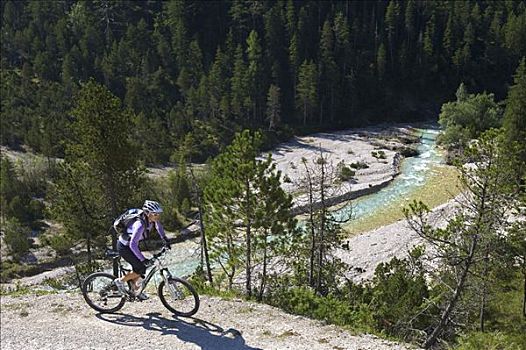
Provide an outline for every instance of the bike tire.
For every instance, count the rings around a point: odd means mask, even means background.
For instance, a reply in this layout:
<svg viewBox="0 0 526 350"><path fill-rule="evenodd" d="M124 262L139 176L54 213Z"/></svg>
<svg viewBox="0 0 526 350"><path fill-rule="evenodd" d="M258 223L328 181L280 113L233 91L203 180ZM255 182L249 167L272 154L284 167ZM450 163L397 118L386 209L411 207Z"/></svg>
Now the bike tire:
<svg viewBox="0 0 526 350"><path fill-rule="evenodd" d="M178 316L189 317L193 315L198 311L200 304L199 296L193 287L186 280L176 277L168 278L168 281L175 290L176 296L172 295L169 286L167 286L164 280L159 283L158 290L158 294L161 301L166 308Z"/></svg>
<svg viewBox="0 0 526 350"><path fill-rule="evenodd" d="M88 276L84 281L82 285L82 293L85 300L89 306L97 311L104 313L112 313L116 312L122 308L126 302L126 298L118 291L117 287L113 285L114 276L110 274L102 272L97 272ZM107 305L109 300L112 305Z"/></svg>

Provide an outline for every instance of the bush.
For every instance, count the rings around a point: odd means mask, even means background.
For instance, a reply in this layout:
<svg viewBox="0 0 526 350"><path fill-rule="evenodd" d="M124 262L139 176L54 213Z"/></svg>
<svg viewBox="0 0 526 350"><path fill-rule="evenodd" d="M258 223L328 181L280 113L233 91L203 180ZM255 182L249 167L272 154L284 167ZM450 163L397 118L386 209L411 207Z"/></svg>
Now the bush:
<svg viewBox="0 0 526 350"><path fill-rule="evenodd" d="M497 332L474 332L462 337L459 342L459 346L455 348L458 350L517 350L524 349L525 340L518 336L512 336Z"/></svg>
<svg viewBox="0 0 526 350"><path fill-rule="evenodd" d="M340 171L340 175L339 176L342 181L347 181L351 180L354 176L355 175L355 171L350 168L346 166L343 166Z"/></svg>
<svg viewBox="0 0 526 350"><path fill-rule="evenodd" d="M359 162L351 163L350 167L357 170L362 169L366 169L370 167L366 164L366 163L362 161L357 161Z"/></svg>
<svg viewBox="0 0 526 350"><path fill-rule="evenodd" d="M11 279L34 275L41 272L41 268L35 265L24 265L14 262L2 261L0 265L1 266L0 273L0 282L3 283L9 282Z"/></svg>
<svg viewBox="0 0 526 350"><path fill-rule="evenodd" d="M28 239L30 232L28 228L20 224L20 222L16 219L11 219L6 222L4 229L4 241L7 246L10 253L14 255L18 256L28 251L30 247L30 243Z"/></svg>
<svg viewBox="0 0 526 350"><path fill-rule="evenodd" d="M58 255L63 256L68 254L70 250L70 249L73 245L73 240L69 237L64 234L55 234L50 237L47 238L47 241L50 247L54 250L55 250Z"/></svg>
<svg viewBox="0 0 526 350"><path fill-rule="evenodd" d="M331 295L324 297L316 295L312 289L305 287L294 287L296 288L284 289L275 292L272 297L268 302L275 306L279 307L290 313L301 315L320 320L323 320L329 323L339 325L351 325L356 326L357 315L353 310L349 302L337 298Z"/></svg>
<svg viewBox="0 0 526 350"><path fill-rule="evenodd" d="M371 154L374 158L381 159L386 159L386 156L384 151L382 150L378 151L372 151Z"/></svg>
<svg viewBox="0 0 526 350"><path fill-rule="evenodd" d="M371 306L377 329L386 331L391 334L405 333L403 323L417 314L419 309L423 307L429 295L429 291L422 272L414 271L414 269L406 259L402 260L394 258L387 263L381 263L376 269L373 281ZM427 317L422 314L417 318L413 318L411 327L418 329L425 329L430 321Z"/></svg>

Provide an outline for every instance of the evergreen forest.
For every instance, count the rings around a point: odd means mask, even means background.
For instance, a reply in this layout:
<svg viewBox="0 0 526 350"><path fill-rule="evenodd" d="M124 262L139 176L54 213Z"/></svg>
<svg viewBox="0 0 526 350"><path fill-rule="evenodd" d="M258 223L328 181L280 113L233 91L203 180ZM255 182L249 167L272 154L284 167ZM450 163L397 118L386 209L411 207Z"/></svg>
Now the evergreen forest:
<svg viewBox="0 0 526 350"><path fill-rule="evenodd" d="M264 130L268 146L292 133L357 126L388 121L418 120L435 116L442 103L450 99L461 81L473 92L491 91L499 100L505 97L520 58L526 55L526 4L522 1L245 1L105 1L6 1L1 4L2 32L1 54L2 74L2 144L15 148L24 145L47 156L62 157L71 117L68 113L80 86L90 80L103 84L133 113L131 137L138 147L138 157L148 165L177 161L176 151L185 148L193 161L203 161L216 154L231 141L235 132L247 128Z"/></svg>
<svg viewBox="0 0 526 350"><path fill-rule="evenodd" d="M105 249L116 246L117 236L111 229L113 220L127 208L139 207L146 198L162 202L163 224L176 244L184 239L178 232L192 223L199 223L200 263L190 279L200 294L257 301L358 332L366 332L435 349L526 349L526 2L521 0L418 1L414 0L211 0L6 0L1 2L0 161L1 284L60 266L75 265L75 276L45 282L59 291L78 285L87 274L101 268ZM444 227L434 227L428 218L432 210L419 200L400 210L408 225L427 245L415 246L406 257L380 263L370 281L358 285L345 276L346 266L333 252L342 248L346 234L325 200L332 185L348 181L367 163L356 163L333 170L324 152L312 164L303 158L305 192L310 201L304 217L293 216L294 197L281 188L289 179L264 152L294 136L385 124L431 122L440 124L439 144L456 176L463 199ZM373 157L380 164L387 154L378 148ZM283 266L288 273L276 273L272 266ZM18 284L14 293L30 293ZM14 294L1 288L0 295Z"/></svg>

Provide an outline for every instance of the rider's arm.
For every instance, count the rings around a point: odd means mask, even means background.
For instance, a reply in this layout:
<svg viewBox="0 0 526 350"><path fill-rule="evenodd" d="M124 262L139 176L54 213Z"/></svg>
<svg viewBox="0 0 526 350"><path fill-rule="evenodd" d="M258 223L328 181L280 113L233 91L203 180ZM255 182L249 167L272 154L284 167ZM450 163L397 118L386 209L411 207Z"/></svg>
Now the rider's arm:
<svg viewBox="0 0 526 350"><path fill-rule="evenodd" d="M139 248L139 242L143 237L143 233L145 229L145 225L143 224L141 220L136 220L133 224L129 230L129 232L131 235L130 239L129 246L131 250L140 261L144 261L145 259L144 255L142 253Z"/></svg>
<svg viewBox="0 0 526 350"><path fill-rule="evenodd" d="M156 221L155 224L156 229L162 239L166 242L168 241L168 239L165 233L163 225L158 221Z"/></svg>

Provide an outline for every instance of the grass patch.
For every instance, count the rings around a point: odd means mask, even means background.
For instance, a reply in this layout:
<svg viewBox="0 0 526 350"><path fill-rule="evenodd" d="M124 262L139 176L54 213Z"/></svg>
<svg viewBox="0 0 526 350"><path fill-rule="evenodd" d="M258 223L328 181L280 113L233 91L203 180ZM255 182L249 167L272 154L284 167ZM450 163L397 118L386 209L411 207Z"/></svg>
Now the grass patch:
<svg viewBox="0 0 526 350"><path fill-rule="evenodd" d="M28 295L34 295L39 296L51 294L56 294L60 292L53 290L47 290L39 289L38 286L29 286L17 284L14 288L0 288L0 296L5 296L16 297Z"/></svg>
<svg viewBox="0 0 526 350"><path fill-rule="evenodd" d="M350 236L354 235L387 225L391 224L397 221L404 219L402 209L415 200L419 200L425 203L429 208L433 208L450 200L460 192L459 188L460 182L458 176L459 174L456 168L449 166L438 166L429 171L432 171L425 185L417 188L409 195L384 207L377 209L370 215L352 221L347 225L343 226L344 231Z"/></svg>

